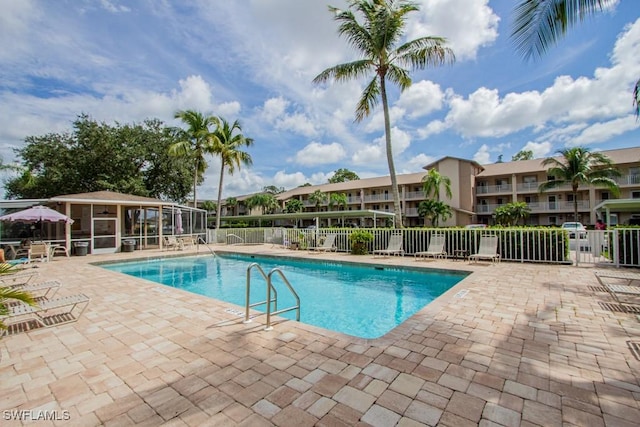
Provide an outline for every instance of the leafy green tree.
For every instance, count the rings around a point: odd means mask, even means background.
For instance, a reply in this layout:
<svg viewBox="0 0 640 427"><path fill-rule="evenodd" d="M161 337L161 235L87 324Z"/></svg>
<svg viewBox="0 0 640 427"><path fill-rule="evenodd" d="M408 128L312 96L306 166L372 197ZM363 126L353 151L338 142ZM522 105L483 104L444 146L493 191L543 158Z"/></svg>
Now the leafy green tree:
<svg viewBox="0 0 640 427"><path fill-rule="evenodd" d="M217 204L214 202L210 200L206 200L202 202L201 203L201 208L209 212L215 211L217 208Z"/></svg>
<svg viewBox="0 0 640 427"><path fill-rule="evenodd" d="M235 209L238 205L239 204L238 200L234 197L230 197L226 199L226 206L228 211L231 210L231 214L228 213L227 211L227 215L234 215L235 213Z"/></svg>
<svg viewBox="0 0 640 427"><path fill-rule="evenodd" d="M289 199L285 204L285 212L288 213L298 213L303 211L304 207L304 205L302 201L298 199Z"/></svg>
<svg viewBox="0 0 640 427"><path fill-rule="evenodd" d="M609 189L615 195L619 195L619 187L614 178L621 176L620 171L613 166L613 162L604 154L597 152L592 152L587 148L576 147L557 151L561 158L549 157L542 162L542 166L549 166L547 174L554 177L554 180L544 182L539 185L539 192L543 192L569 184L572 189L574 208L574 221L578 222L578 206L577 193L580 186L601 186Z"/></svg>
<svg viewBox="0 0 640 427"><path fill-rule="evenodd" d="M260 193L252 196L248 198L245 202L246 206L250 209L258 207L260 208L263 215L271 213L278 208L279 204L277 200L274 195L266 193Z"/></svg>
<svg viewBox="0 0 640 427"><path fill-rule="evenodd" d="M316 208L316 211L320 211L320 207L323 203L327 203L328 198L327 194L318 189L313 192L313 193L309 195L309 202L313 204Z"/></svg>
<svg viewBox="0 0 640 427"><path fill-rule="evenodd" d="M366 86L356 108L356 121L360 122L371 113L372 109L381 101L383 108L386 152L393 196L395 216L395 225L399 228L403 227L399 193L391 142L391 132L387 88L387 80L398 85L402 92L412 84L407 67L414 70L455 61L453 51L445 46L445 39L440 37L424 37L401 43L408 14L420 10L416 4L403 0L349 0L349 10L343 10L330 6L329 9L339 23L338 33L346 37L347 41L360 53L361 59L348 63L340 64L325 70L315 77L314 83L324 83L331 79L339 82L351 79L358 79L371 73L374 77ZM359 15L361 22L355 14Z"/></svg>
<svg viewBox="0 0 640 427"><path fill-rule="evenodd" d="M236 167L240 167L241 164L248 165L252 165L252 159L249 153L242 151L242 147L250 147L253 143L253 139L245 137L242 133L242 129L240 123L236 120L231 126L224 118L218 118L218 127L213 135L213 152L219 156L221 160L220 176L219 180L216 225L216 229L220 228L222 202L221 201L225 168L231 176L235 172Z"/></svg>
<svg viewBox="0 0 640 427"><path fill-rule="evenodd" d="M532 150L521 150L513 156L512 157L511 161L531 160L534 158L534 154Z"/></svg>
<svg viewBox="0 0 640 427"><path fill-rule="evenodd" d="M450 207L446 204L438 200L429 199L421 202L418 206L418 214L425 218L425 225L428 218L432 225L437 228L440 220L445 221L450 218L451 218L453 214Z"/></svg>
<svg viewBox="0 0 640 427"><path fill-rule="evenodd" d="M25 146L16 151L21 163L22 173L4 184L8 198L46 198L58 195L108 190L137 195L177 201L184 201L188 195L191 172L189 161L168 155L169 148L176 140L171 130L158 120L147 120L141 124L129 125L98 123L87 115L81 115L74 121L72 132L61 134L54 133L41 136L30 136L25 139Z"/></svg>
<svg viewBox="0 0 640 427"><path fill-rule="evenodd" d="M497 223L504 226L512 226L517 224L520 219L524 219L528 217L531 211L526 202L511 202L496 208L494 214Z"/></svg>
<svg viewBox="0 0 640 427"><path fill-rule="evenodd" d="M328 205L330 209L333 209L333 207L337 207L339 209L345 209L348 205L348 199L345 193L331 193L329 197Z"/></svg>
<svg viewBox="0 0 640 427"><path fill-rule="evenodd" d="M278 187L274 185L271 185L263 187L263 191L267 193L269 193L275 195L282 193L285 191L284 187Z"/></svg>
<svg viewBox="0 0 640 427"><path fill-rule="evenodd" d="M569 28L584 20L588 16L601 12L605 7L615 4L617 0L521 0L514 9L515 18L511 36L515 43L517 51L526 59L533 57L540 57L546 53L550 46L557 44L558 40L564 36ZM640 118L640 79L635 84L633 96L633 103L636 116Z"/></svg>
<svg viewBox="0 0 640 427"><path fill-rule="evenodd" d="M428 170L428 173L422 178L423 188L424 193L427 198L433 195L435 200L440 200L440 189L444 187L445 194L447 198L452 199L451 182L450 178L440 174L438 170L432 168Z"/></svg>
<svg viewBox="0 0 640 427"><path fill-rule="evenodd" d="M334 175L330 178L328 180L329 183L336 183L352 181L360 179L358 175L354 172L344 168L340 168L334 172Z"/></svg>
<svg viewBox="0 0 640 427"><path fill-rule="evenodd" d="M208 154L214 154L214 139L211 127L217 128L220 123L218 118L214 116L205 116L200 112L193 110L181 110L175 113L174 117L179 119L188 126L186 130L180 129L176 130L179 140L172 145L169 150L170 154L179 157L190 159L193 163L193 205L197 207L197 185L203 182L205 173L208 166L205 156Z"/></svg>

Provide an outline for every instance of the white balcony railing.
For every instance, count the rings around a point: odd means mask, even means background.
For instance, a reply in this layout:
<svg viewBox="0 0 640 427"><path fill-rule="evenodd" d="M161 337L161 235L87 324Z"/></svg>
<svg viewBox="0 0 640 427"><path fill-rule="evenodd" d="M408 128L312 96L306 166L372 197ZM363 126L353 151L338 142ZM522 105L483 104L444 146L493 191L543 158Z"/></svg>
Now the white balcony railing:
<svg viewBox="0 0 640 427"><path fill-rule="evenodd" d="M532 213L559 212L571 212L574 208L573 202L569 201L559 201L557 202L533 202L527 204ZM493 214L497 208L505 205L493 204L478 204L476 207L476 213L481 214ZM578 210L581 211L589 210L590 206L589 201L578 201Z"/></svg>
<svg viewBox="0 0 640 427"><path fill-rule="evenodd" d="M504 185L488 186L476 186L476 194L484 194L505 193L510 193L512 190L512 184L502 184Z"/></svg>

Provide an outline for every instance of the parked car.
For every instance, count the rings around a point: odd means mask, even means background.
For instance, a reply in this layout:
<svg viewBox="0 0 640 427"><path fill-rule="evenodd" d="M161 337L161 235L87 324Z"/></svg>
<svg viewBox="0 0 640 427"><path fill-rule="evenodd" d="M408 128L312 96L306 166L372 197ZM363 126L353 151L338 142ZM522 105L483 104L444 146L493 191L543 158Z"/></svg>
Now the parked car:
<svg viewBox="0 0 640 427"><path fill-rule="evenodd" d="M561 225L561 228L567 230L569 234L570 239L580 238L581 239L586 238L586 229L582 223L578 222L566 222Z"/></svg>
<svg viewBox="0 0 640 427"><path fill-rule="evenodd" d="M476 229L487 228L487 225L485 224L470 224L465 226L465 229Z"/></svg>

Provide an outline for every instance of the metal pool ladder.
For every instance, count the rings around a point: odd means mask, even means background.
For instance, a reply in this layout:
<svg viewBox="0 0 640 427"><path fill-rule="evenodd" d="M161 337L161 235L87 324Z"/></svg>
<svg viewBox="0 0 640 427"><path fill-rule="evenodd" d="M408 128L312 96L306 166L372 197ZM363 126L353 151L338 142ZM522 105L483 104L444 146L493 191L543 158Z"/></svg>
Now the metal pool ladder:
<svg viewBox="0 0 640 427"><path fill-rule="evenodd" d="M249 312L250 308L261 305L266 304L266 325L265 330L272 330L271 321L271 316L294 310L296 310L296 320L300 321L300 298L280 268L273 268L267 275L258 263L251 263L247 269L246 278L246 297L245 316L244 323L250 323L252 318ZM296 301L296 305L286 308L278 310L277 305L277 291L272 283L272 276L277 273L279 275L294 297ZM255 268L262 275L266 282L266 300L250 304L251 271ZM274 311L272 311L272 302L274 305ZM252 317L256 317L263 314L257 314Z"/></svg>

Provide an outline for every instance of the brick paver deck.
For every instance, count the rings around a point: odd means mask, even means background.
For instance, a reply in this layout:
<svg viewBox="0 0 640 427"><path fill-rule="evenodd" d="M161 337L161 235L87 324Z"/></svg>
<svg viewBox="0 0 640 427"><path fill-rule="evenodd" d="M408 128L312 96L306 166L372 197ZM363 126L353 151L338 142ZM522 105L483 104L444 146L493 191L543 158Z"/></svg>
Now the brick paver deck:
<svg viewBox="0 0 640 427"><path fill-rule="evenodd" d="M98 261L161 255L157 250L132 253L63 258L38 265L41 280L57 279L64 284L58 296L82 292L93 299L78 322L4 337L0 341L0 407L3 425L210 426L216 425L275 426L338 426L342 425L405 426L430 425L453 426L636 426L640 424L640 363L632 351L635 342L640 348L640 322L634 314L616 311L617 305L606 292L602 292L591 268L509 263L472 265L452 261L414 262L413 257L377 259L340 254L317 254L312 257L467 270L474 273L380 340L362 340L289 321L278 321L273 331L264 331L263 317L247 325L231 309L243 308L106 270L89 263ZM309 257L305 252L287 251L266 246L222 247L219 249ZM61 419L31 422L24 417L53 416Z"/></svg>

